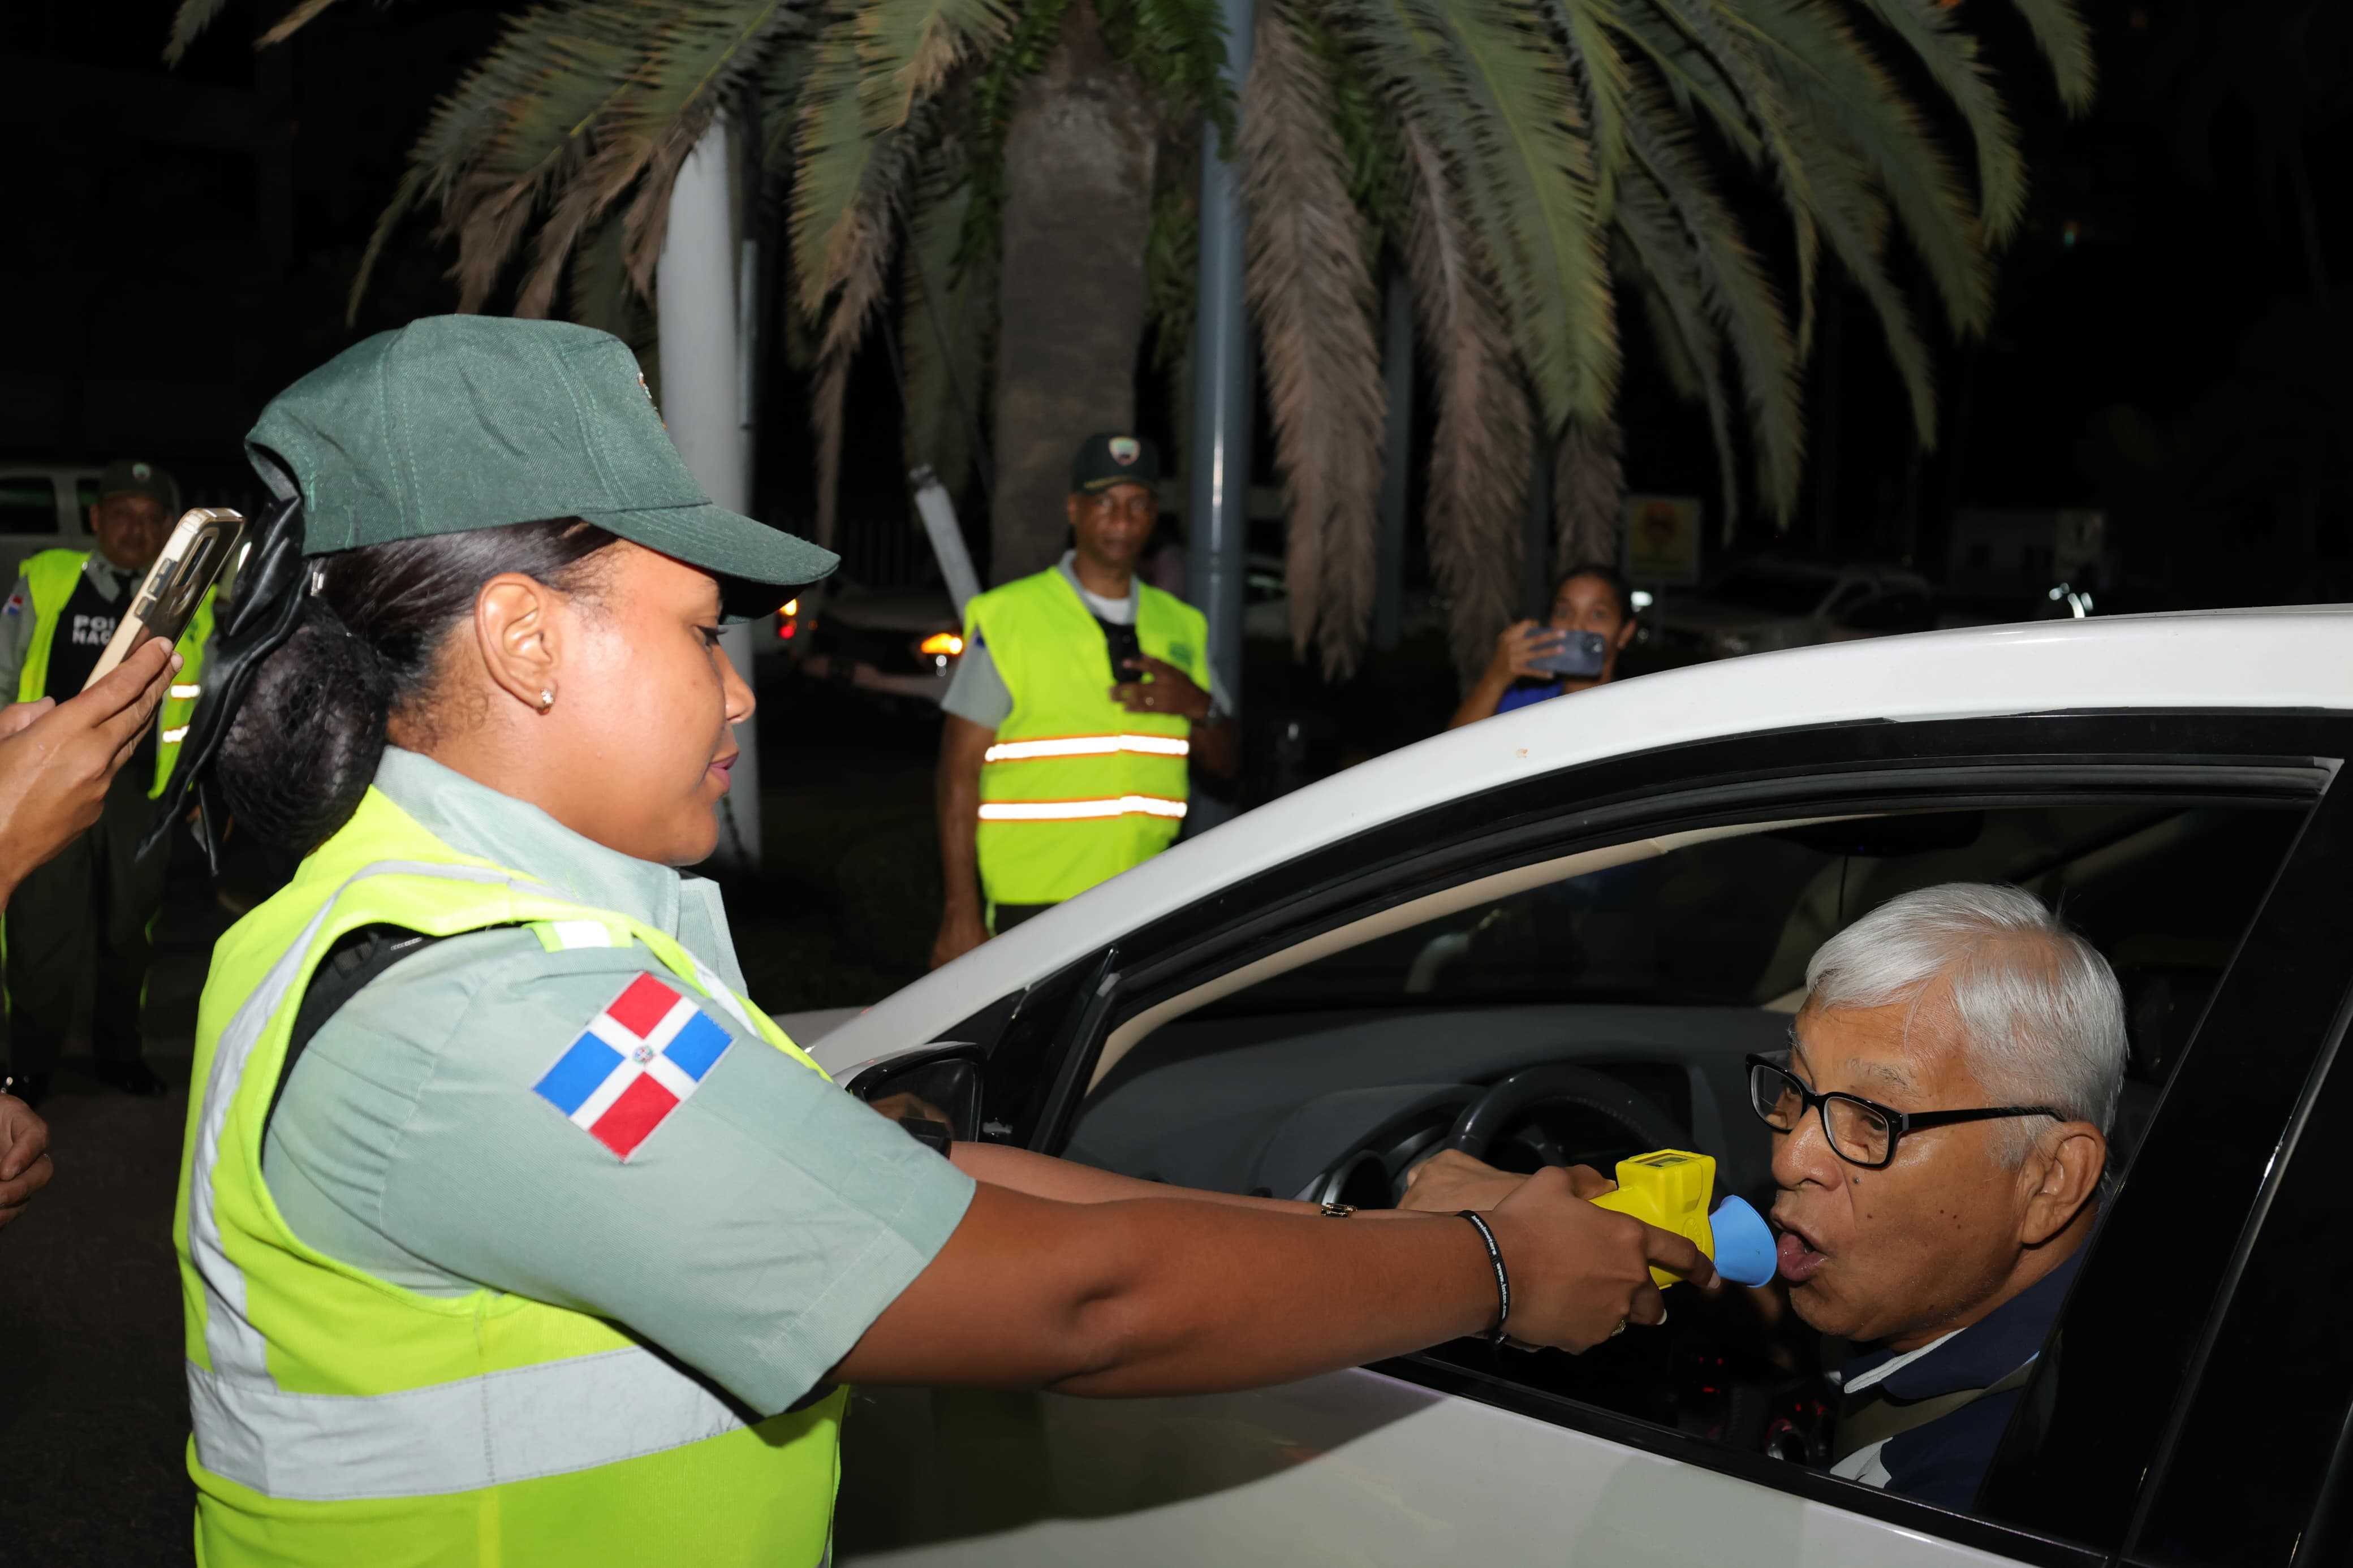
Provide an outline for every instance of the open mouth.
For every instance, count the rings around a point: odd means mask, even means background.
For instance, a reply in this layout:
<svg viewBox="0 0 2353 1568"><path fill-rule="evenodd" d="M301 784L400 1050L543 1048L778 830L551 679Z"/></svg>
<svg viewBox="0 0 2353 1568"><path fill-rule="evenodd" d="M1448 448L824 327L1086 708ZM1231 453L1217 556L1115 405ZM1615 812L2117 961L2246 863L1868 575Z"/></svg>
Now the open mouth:
<svg viewBox="0 0 2353 1568"><path fill-rule="evenodd" d="M1812 1279L1828 1260L1828 1255L1814 1247L1808 1235L1777 1215L1772 1220L1778 1232L1777 1238L1777 1262L1779 1278L1793 1285L1801 1285Z"/></svg>

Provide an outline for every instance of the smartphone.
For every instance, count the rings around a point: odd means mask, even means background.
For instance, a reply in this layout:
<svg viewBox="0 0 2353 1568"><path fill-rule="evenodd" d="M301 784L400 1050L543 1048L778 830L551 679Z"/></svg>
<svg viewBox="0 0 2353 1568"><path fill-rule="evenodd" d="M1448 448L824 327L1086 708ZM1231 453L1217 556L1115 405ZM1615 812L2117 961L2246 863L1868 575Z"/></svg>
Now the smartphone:
<svg viewBox="0 0 2353 1568"><path fill-rule="evenodd" d="M155 637L175 643L186 629L205 595L234 558L247 521L238 511L223 508L195 508L183 514L85 682L84 690L114 669L133 649Z"/></svg>
<svg viewBox="0 0 2353 1568"><path fill-rule="evenodd" d="M1607 643L1602 634L1588 631L1572 631L1560 634L1564 642L1558 651L1529 660L1533 668L1563 677L1588 678L1599 675L1607 663Z"/></svg>

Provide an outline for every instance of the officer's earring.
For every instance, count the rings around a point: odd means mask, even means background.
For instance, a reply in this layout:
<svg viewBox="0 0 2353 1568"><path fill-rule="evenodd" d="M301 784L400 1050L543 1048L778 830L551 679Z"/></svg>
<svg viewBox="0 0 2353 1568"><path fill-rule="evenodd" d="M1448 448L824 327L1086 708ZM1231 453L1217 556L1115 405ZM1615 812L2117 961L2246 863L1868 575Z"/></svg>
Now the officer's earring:
<svg viewBox="0 0 2353 1568"><path fill-rule="evenodd" d="M551 709L554 699L553 691L547 689L543 689L539 695L539 710L543 714Z"/></svg>

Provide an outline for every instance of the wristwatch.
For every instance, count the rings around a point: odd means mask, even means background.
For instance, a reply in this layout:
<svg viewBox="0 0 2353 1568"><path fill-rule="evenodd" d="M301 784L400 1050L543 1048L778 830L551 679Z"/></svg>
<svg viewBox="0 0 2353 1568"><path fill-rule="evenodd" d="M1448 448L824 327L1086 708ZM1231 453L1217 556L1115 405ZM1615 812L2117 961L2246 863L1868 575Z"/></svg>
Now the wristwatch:
<svg viewBox="0 0 2353 1568"><path fill-rule="evenodd" d="M1323 1217L1345 1218L1353 1215L1356 1211L1356 1205L1330 1201L1324 1201L1319 1205L1319 1215Z"/></svg>

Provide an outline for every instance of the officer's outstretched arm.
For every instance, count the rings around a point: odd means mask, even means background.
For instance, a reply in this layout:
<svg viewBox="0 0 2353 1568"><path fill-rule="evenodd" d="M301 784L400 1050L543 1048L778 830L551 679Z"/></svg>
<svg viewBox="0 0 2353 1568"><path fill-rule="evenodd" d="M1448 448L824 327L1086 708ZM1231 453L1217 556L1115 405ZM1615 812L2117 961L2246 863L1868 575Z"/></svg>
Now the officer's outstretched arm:
<svg viewBox="0 0 2353 1568"><path fill-rule="evenodd" d="M1377 1360L1494 1326L1498 1288L1484 1244L1473 1226L1452 1215L1374 1225L1169 1200L1065 1205L982 1184L946 1246L872 1324L829 1376L850 1382L1044 1388L1092 1396L1155 1395L1266 1385ZM1540 1171L1486 1216L1507 1264L1513 1299L1507 1331L1520 1342L1582 1351L1625 1321L1656 1322L1663 1310L1648 1265L1713 1277L1706 1261L1689 1242L1576 1199L1565 1172Z"/></svg>

